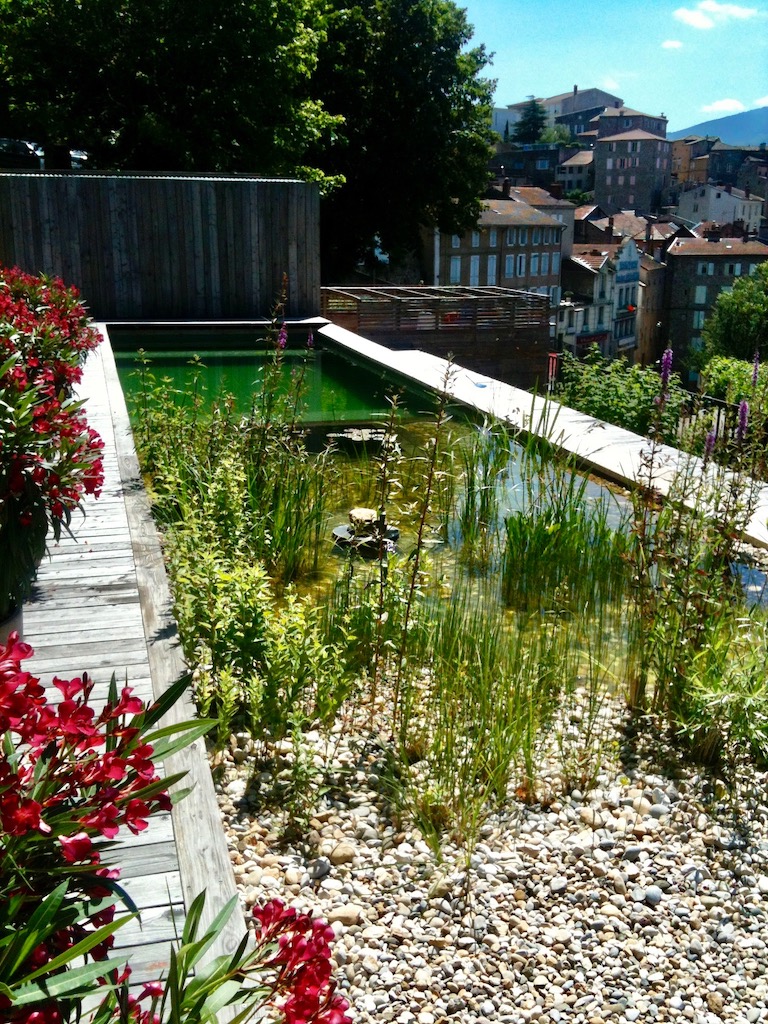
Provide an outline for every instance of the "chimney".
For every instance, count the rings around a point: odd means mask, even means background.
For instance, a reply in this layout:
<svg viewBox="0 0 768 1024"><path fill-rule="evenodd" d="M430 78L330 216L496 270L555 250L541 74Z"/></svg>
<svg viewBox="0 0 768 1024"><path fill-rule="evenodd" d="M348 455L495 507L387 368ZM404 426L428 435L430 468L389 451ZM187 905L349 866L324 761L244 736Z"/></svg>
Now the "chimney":
<svg viewBox="0 0 768 1024"><path fill-rule="evenodd" d="M705 232L705 237L708 242L719 242L721 239L721 226L716 223L712 223L710 227Z"/></svg>
<svg viewBox="0 0 768 1024"><path fill-rule="evenodd" d="M548 187L548 191L551 196L556 199L562 199L563 191L563 184L559 182L552 182Z"/></svg>
<svg viewBox="0 0 768 1024"><path fill-rule="evenodd" d="M504 198L510 198L510 191L511 183L509 178L505 177L502 183L502 194Z"/></svg>
<svg viewBox="0 0 768 1024"><path fill-rule="evenodd" d="M573 93L574 99L577 95L578 91L578 85L575 84L573 88Z"/></svg>
<svg viewBox="0 0 768 1024"><path fill-rule="evenodd" d="M750 189L748 185L745 185L744 190L744 194L745 200L749 200L750 198Z"/></svg>
<svg viewBox="0 0 768 1024"><path fill-rule="evenodd" d="M612 214L608 219L608 224L607 229L609 242L613 240L614 230L614 218Z"/></svg>
<svg viewBox="0 0 768 1024"><path fill-rule="evenodd" d="M732 190L732 186L729 182L728 184L725 184L724 189L726 193L730 195Z"/></svg>

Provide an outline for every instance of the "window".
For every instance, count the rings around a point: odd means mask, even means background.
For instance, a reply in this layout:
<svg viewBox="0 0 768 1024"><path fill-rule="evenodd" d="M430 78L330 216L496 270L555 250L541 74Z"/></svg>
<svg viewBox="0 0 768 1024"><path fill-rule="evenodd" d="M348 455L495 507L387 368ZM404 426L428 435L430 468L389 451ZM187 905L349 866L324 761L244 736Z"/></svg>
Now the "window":
<svg viewBox="0 0 768 1024"><path fill-rule="evenodd" d="M531 276L539 276L539 269L540 257L538 253L532 253L530 261L530 272Z"/></svg>
<svg viewBox="0 0 768 1024"><path fill-rule="evenodd" d="M632 174L634 175L630 175L629 180L629 182L630 186L634 186L636 183L636 175Z"/></svg>
<svg viewBox="0 0 768 1024"><path fill-rule="evenodd" d="M451 238L451 244L452 248L459 248L461 244L461 240L459 234L453 234Z"/></svg>
<svg viewBox="0 0 768 1024"><path fill-rule="evenodd" d="M493 286L497 284L497 255L489 255L487 259L486 276L486 284L489 286Z"/></svg>
<svg viewBox="0 0 768 1024"><path fill-rule="evenodd" d="M536 160L536 170L547 170L549 167L549 160L546 158L540 158Z"/></svg>
<svg viewBox="0 0 768 1024"><path fill-rule="evenodd" d="M556 274L560 272L560 253L556 252L552 254L552 273Z"/></svg>
<svg viewBox="0 0 768 1024"><path fill-rule="evenodd" d="M704 310L695 310L693 313L693 320L692 325L694 329L702 329L706 315Z"/></svg>
<svg viewBox="0 0 768 1024"><path fill-rule="evenodd" d="M480 255L472 255L470 258L470 286L476 287L479 286L480 272Z"/></svg>
<svg viewBox="0 0 768 1024"><path fill-rule="evenodd" d="M547 251L541 254L541 275L548 275L550 271L549 272L550 260L550 255Z"/></svg>
<svg viewBox="0 0 768 1024"><path fill-rule="evenodd" d="M628 203L630 207L634 206L635 199L634 194L629 194L628 197Z"/></svg>
<svg viewBox="0 0 768 1024"><path fill-rule="evenodd" d="M508 254L505 256L504 273L505 278L510 278L514 277L515 271L515 254Z"/></svg>
<svg viewBox="0 0 768 1024"><path fill-rule="evenodd" d="M506 233L506 241L507 245L516 245L516 237L517 233L515 228L507 228Z"/></svg>
<svg viewBox="0 0 768 1024"><path fill-rule="evenodd" d="M697 305L707 305L707 285L698 285L695 289L694 303Z"/></svg>
<svg viewBox="0 0 768 1024"><path fill-rule="evenodd" d="M498 245L497 236L497 229L492 227L489 231L489 246L494 247Z"/></svg>
<svg viewBox="0 0 768 1024"><path fill-rule="evenodd" d="M525 254L519 254L517 260L517 276L524 277L526 273L526 258Z"/></svg>
<svg viewBox="0 0 768 1024"><path fill-rule="evenodd" d="M612 184L612 177L609 173L609 175L606 175L605 181L607 186Z"/></svg>
<svg viewBox="0 0 768 1024"><path fill-rule="evenodd" d="M697 274L701 276L714 276L714 263L712 262L701 261L697 263Z"/></svg>
<svg viewBox="0 0 768 1024"><path fill-rule="evenodd" d="M549 291L550 299L550 303L553 307L559 305L560 297L560 288L557 286L550 286Z"/></svg>
<svg viewBox="0 0 768 1024"><path fill-rule="evenodd" d="M532 229L532 244L537 245L541 244L541 229L537 227Z"/></svg>
<svg viewBox="0 0 768 1024"><path fill-rule="evenodd" d="M622 173L622 175L618 175L617 182L618 185L620 186L624 185L625 181L625 177Z"/></svg>
<svg viewBox="0 0 768 1024"><path fill-rule="evenodd" d="M477 229L472 231L471 241L472 247L475 248L479 247L480 243L480 233Z"/></svg>
<svg viewBox="0 0 768 1024"><path fill-rule="evenodd" d="M461 281L461 256L454 256L450 258L450 267L449 284L459 284Z"/></svg>
<svg viewBox="0 0 768 1024"><path fill-rule="evenodd" d="M725 266L725 276L741 276L741 263L727 263Z"/></svg>
<svg viewBox="0 0 768 1024"><path fill-rule="evenodd" d="M527 244L528 240L528 231L527 227L521 227L519 230L519 244L523 245Z"/></svg>

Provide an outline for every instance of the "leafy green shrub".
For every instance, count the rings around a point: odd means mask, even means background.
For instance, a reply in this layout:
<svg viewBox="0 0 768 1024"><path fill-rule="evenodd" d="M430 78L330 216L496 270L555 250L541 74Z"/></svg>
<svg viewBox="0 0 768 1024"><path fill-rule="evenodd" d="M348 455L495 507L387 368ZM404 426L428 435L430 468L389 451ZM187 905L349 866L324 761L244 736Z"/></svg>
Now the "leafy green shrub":
<svg viewBox="0 0 768 1024"><path fill-rule="evenodd" d="M228 558L213 547L202 546L195 531L176 531L168 536L167 549L174 590L174 608L186 657L198 674L197 695L201 713L218 718L218 743L225 743L232 731L241 729L276 739L289 734L292 721L331 720L345 696L347 683L341 649L323 641L318 622L319 613L289 589L281 602L277 602L265 567L244 557Z"/></svg>
<svg viewBox="0 0 768 1024"><path fill-rule="evenodd" d="M657 432L657 438L669 444L676 443L681 413L690 397L675 373L669 377L667 388L667 397L661 416L656 415L656 401L659 395L659 374L655 369L628 365L625 359L610 360L602 355L597 347L593 345L583 362L566 353L563 360L562 381L557 390L556 398L567 406L646 437L652 425Z"/></svg>

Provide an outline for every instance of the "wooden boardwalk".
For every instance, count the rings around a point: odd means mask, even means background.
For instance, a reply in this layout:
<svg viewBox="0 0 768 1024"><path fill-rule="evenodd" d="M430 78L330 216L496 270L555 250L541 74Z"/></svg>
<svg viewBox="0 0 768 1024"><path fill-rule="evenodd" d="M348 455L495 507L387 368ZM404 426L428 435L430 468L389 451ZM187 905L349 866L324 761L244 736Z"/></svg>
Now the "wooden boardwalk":
<svg viewBox="0 0 768 1024"><path fill-rule="evenodd" d="M112 673L146 701L161 693L184 672L159 543L139 471L125 405L110 346L107 340L88 360L80 393L86 399L88 419L104 440L105 489L98 500L87 499L84 516L73 516L72 535L53 546L41 566L33 598L24 608L24 638L36 651L26 666L47 685L54 675L69 679L86 671L95 679L94 698L105 699ZM203 741L199 741L165 763L166 773L188 772L183 786L193 786L192 793L168 813L154 816L143 834L121 837L106 859L120 868L126 889L141 911L140 921L131 922L116 934L116 949L129 951L134 981L156 979L168 966L171 941L181 933L185 908L200 890L207 890L206 923L236 891ZM232 949L244 932L242 915L237 915L210 955ZM183 720L194 717L190 700L176 706L171 717Z"/></svg>

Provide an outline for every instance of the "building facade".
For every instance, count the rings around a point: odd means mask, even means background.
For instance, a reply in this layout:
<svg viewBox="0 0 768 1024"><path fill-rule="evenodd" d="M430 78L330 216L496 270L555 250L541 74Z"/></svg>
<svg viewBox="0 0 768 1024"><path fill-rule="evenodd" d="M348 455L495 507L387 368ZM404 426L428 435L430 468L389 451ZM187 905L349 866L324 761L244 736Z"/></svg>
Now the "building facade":
<svg viewBox="0 0 768 1024"><path fill-rule="evenodd" d="M641 131L666 139L667 119L664 115L651 115L623 106L609 106L590 120L590 130L596 130L598 139L634 131Z"/></svg>
<svg viewBox="0 0 768 1024"><path fill-rule="evenodd" d="M556 306L560 299L561 239L564 228L561 222L522 201L486 200L476 226L462 235L434 232L432 236L424 236L423 264L432 271L424 277L434 286L501 287L532 292L547 296L551 305Z"/></svg>
<svg viewBox="0 0 768 1024"><path fill-rule="evenodd" d="M640 130L636 130L599 139L595 143L595 182L594 201L610 213L627 210L642 214L657 212L669 184L671 144L665 138Z"/></svg>
<svg viewBox="0 0 768 1024"><path fill-rule="evenodd" d="M756 233L759 229L765 200L758 196L752 196L750 192L733 187L729 184L723 185L704 184L695 186L681 192L678 199L677 218L690 227L705 221L711 221L722 225L738 225L744 232Z"/></svg>
<svg viewBox="0 0 768 1024"><path fill-rule="evenodd" d="M713 232L709 238L676 238L666 252L664 340L675 352L675 367L693 384L697 379L697 374L690 364L690 354L702 348L702 331L706 318L721 291L732 288L735 281L741 276L754 273L759 265L768 260L768 246L756 240L745 241L737 238L723 238Z"/></svg>

